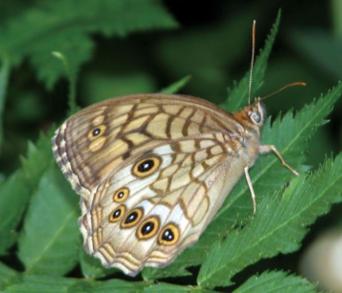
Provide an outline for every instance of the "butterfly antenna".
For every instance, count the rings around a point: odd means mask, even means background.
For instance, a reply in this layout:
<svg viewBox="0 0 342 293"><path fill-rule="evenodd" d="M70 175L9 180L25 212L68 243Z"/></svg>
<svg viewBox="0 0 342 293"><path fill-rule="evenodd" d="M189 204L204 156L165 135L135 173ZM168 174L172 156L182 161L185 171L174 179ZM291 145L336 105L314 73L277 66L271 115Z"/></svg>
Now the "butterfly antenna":
<svg viewBox="0 0 342 293"><path fill-rule="evenodd" d="M302 86L306 86L306 83L301 81L297 81L299 82L294 82L287 84L279 89L263 97L259 98L259 100L264 100L281 92L288 88L293 87Z"/></svg>
<svg viewBox="0 0 342 293"><path fill-rule="evenodd" d="M255 50L255 43L256 25L256 20L253 20L252 27L252 45L251 60L250 67L249 84L248 102L249 105L251 102L252 89L253 71L254 66Z"/></svg>

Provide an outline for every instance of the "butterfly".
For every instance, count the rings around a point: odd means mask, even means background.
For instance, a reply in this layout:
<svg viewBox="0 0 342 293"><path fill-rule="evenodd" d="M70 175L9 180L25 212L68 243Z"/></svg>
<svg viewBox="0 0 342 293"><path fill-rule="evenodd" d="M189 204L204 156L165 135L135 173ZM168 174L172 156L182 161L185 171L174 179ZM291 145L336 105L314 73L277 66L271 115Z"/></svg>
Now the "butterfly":
<svg viewBox="0 0 342 293"><path fill-rule="evenodd" d="M256 209L256 197L248 170L252 167L260 154L274 153L283 165L296 175L299 174L288 165L274 145L261 145L260 140L260 133L266 117L266 111L261 98L257 98L239 111L234 113L227 113L208 101L195 97L180 95L157 94L133 95L110 99L88 107L70 117L58 128L52 140L54 156L60 168L76 192L80 195L81 215L79 222L85 250L91 255L99 259L104 267L117 267L129 276L136 276L145 266L156 267L163 267L169 264L185 249L197 241L239 179L244 175L251 193L254 213ZM252 54L249 89L249 97L251 92L255 42L255 20L252 29ZM276 93L290 86L305 85L301 83L292 83L280 89Z"/></svg>
<svg viewBox="0 0 342 293"><path fill-rule="evenodd" d="M53 139L53 151L57 162L64 174L81 198L82 215L80 219L80 225L86 251L100 260L105 267L117 267L126 274L134 276L145 266L162 267L170 263L187 247L196 242L238 180L245 174L252 195L254 210L256 205L253 187L248 171L253 165L259 155L271 152L275 153L284 165L296 173L284 160L274 145L260 145L260 132L265 119L265 108L260 98L237 113L227 113L205 100L189 96L157 94L142 94L110 99L86 108L72 116L58 128Z"/></svg>

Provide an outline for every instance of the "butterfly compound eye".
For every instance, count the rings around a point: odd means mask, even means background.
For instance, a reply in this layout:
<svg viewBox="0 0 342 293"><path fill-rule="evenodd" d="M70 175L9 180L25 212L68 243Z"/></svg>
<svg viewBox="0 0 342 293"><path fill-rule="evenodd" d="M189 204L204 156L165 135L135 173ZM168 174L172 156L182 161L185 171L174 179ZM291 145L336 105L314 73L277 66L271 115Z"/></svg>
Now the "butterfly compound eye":
<svg viewBox="0 0 342 293"><path fill-rule="evenodd" d="M109 216L109 219L108 219L110 223L114 223L118 221L124 216L126 209L124 205L121 205L113 211Z"/></svg>
<svg viewBox="0 0 342 293"><path fill-rule="evenodd" d="M155 172L159 168L161 161L160 157L156 156L150 156L150 157L139 160L133 167L132 171L135 176L140 177L146 177L150 175Z"/></svg>
<svg viewBox="0 0 342 293"><path fill-rule="evenodd" d="M160 226L158 217L154 216L152 216L143 221L139 226L137 230L136 235L139 240L146 240L152 238L158 231Z"/></svg>
<svg viewBox="0 0 342 293"><path fill-rule="evenodd" d="M260 113L258 112L251 112L250 117L250 118L254 124L258 124L257 125L261 123L262 122L262 118Z"/></svg>
<svg viewBox="0 0 342 293"><path fill-rule="evenodd" d="M161 245L174 245L179 240L180 232L178 227L176 224L170 223L163 228L159 234L158 239L158 244Z"/></svg>
<svg viewBox="0 0 342 293"><path fill-rule="evenodd" d="M266 109L264 104L259 100L257 100L256 103L253 104L251 108L251 110L248 114L250 119L252 123L258 126L259 126L264 123L264 119L266 116Z"/></svg>

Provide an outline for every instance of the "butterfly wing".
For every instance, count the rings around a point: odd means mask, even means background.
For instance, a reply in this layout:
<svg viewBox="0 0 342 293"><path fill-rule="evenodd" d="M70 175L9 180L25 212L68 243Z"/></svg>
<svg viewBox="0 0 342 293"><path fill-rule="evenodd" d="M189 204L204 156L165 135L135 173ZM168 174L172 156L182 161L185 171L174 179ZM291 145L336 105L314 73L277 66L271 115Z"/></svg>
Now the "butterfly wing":
<svg viewBox="0 0 342 293"><path fill-rule="evenodd" d="M106 267L118 267L128 274L134 275L145 266L165 266L171 261L185 248L197 240L223 202L224 198L242 174L244 160L238 157L242 144L240 140L243 129L231 114L227 114L208 102L200 99L173 95L152 94L132 96L109 100L87 108L68 119L56 132L53 142L53 149L57 162L75 190L81 195L82 217L80 221L85 247L89 253L99 258Z"/></svg>
<svg viewBox="0 0 342 293"><path fill-rule="evenodd" d="M86 108L67 119L57 131L53 139L53 149L56 160L64 174L76 192L87 202L93 189L125 160L135 153L141 153L165 141L226 129L236 130L237 125L233 118L207 101L196 98L173 95L153 94L147 94L122 97L105 101Z"/></svg>
<svg viewBox="0 0 342 293"><path fill-rule="evenodd" d="M95 191L89 208L81 218L81 229L84 239L84 244L87 251L101 260L102 264L107 267L118 267L127 274L134 276L145 266L161 267L167 265L182 251L197 240L214 215L226 196L241 174L232 174L231 167L238 162L236 154L229 147L229 137L225 137L220 133L211 133L194 138L181 139L169 144L164 144L154 148L144 154L133 157L103 182ZM142 179L140 174L135 173L137 164L157 157L161 161L157 169ZM227 181L229 174L232 178ZM120 191L122 196L118 197Z"/></svg>

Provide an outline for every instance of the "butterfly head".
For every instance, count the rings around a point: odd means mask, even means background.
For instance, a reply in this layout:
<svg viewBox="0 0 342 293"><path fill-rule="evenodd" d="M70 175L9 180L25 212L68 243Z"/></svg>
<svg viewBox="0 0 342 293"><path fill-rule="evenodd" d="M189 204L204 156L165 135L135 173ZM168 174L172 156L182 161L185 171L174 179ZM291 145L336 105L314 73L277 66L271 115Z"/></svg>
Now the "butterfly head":
<svg viewBox="0 0 342 293"><path fill-rule="evenodd" d="M254 129L259 134L259 130L262 126L263 125L266 118L266 110L265 105L261 102L260 98L256 98L254 103L249 104L240 111L233 115L235 116L235 117L242 125L247 131L250 130L253 132Z"/></svg>

